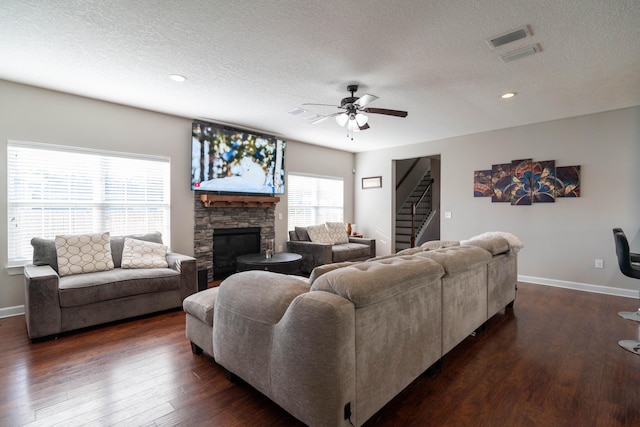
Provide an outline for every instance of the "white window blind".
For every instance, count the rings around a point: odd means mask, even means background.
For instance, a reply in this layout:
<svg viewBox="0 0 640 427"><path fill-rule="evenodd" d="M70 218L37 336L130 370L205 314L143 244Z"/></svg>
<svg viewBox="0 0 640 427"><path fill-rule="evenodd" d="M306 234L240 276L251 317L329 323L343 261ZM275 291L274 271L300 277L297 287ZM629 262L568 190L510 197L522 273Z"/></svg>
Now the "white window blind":
<svg viewBox="0 0 640 427"><path fill-rule="evenodd" d="M53 238L60 234L75 234L108 231L113 235L120 235L158 231L162 232L164 244L169 245L170 217L170 163L168 158L134 155L27 142L9 141L7 147L8 258L9 266L24 265L32 260L31 237Z"/></svg>
<svg viewBox="0 0 640 427"><path fill-rule="evenodd" d="M343 179L339 178L312 176L289 173L287 186L288 204L288 229L293 230L295 226L306 226L324 223L325 221L338 222L343 222Z"/></svg>

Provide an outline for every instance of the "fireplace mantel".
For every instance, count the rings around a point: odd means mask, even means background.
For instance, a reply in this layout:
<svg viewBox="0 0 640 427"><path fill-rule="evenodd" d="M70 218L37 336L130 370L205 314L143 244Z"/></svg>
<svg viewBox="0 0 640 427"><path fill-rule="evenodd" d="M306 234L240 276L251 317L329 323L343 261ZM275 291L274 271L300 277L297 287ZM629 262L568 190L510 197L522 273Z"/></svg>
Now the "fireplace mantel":
<svg viewBox="0 0 640 427"><path fill-rule="evenodd" d="M280 197L260 196L242 196L222 195L200 194L200 200L204 207L210 208L213 207L225 207L238 208L253 207L266 208L275 207L275 204L280 201Z"/></svg>

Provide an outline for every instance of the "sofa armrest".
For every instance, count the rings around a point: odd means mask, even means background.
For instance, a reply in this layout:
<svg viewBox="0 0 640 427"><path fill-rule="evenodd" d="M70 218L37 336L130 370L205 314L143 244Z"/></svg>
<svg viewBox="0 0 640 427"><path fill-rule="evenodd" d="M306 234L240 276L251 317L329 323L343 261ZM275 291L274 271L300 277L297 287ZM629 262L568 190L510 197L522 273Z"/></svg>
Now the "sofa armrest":
<svg viewBox="0 0 640 427"><path fill-rule="evenodd" d="M59 297L59 277L55 270L48 265L41 266L29 265L24 266L25 290L25 317L28 334L31 339L40 338L59 333L61 329L61 311Z"/></svg>
<svg viewBox="0 0 640 427"><path fill-rule="evenodd" d="M180 291L181 299L183 300L190 295L198 292L196 259L190 256L180 254L171 252L168 252L166 257L169 268L174 270L180 272L181 276L180 283Z"/></svg>
<svg viewBox="0 0 640 427"><path fill-rule="evenodd" d="M365 238L353 237L349 237L349 242L352 243L356 243L365 244L369 246L370 248L370 258L372 258L376 256L376 244L375 239Z"/></svg>
<svg viewBox="0 0 640 427"><path fill-rule="evenodd" d="M317 243L308 241L287 241L287 251L290 252L302 255L302 265L301 270L305 273L310 273L315 267L321 265L333 263L332 244Z"/></svg>

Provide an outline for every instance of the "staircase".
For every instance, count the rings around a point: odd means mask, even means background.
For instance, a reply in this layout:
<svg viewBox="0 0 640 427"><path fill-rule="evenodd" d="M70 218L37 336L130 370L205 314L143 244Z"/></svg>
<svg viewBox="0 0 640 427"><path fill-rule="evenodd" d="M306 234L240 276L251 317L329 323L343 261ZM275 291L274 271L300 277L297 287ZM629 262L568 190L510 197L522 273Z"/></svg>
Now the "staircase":
<svg viewBox="0 0 640 427"><path fill-rule="evenodd" d="M412 192L402 205L396 214L395 235L395 252L411 247L411 227L412 205L417 202L428 187L430 183L431 179L430 171L427 172L418 183ZM415 237L417 237L425 223L429 219L432 209L431 191L428 191L420 204L420 208L416 209L415 228Z"/></svg>

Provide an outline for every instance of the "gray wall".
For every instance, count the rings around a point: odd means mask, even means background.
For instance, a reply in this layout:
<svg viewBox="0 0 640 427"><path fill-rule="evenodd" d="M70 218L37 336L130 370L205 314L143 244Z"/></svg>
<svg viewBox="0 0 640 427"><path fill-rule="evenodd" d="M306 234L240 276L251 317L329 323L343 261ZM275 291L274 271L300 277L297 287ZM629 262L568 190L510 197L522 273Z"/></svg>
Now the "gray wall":
<svg viewBox="0 0 640 427"><path fill-rule="evenodd" d="M632 250L640 251L640 107L619 110L411 145L398 148L356 154L357 180L365 176L383 175L383 188L373 190L355 190L356 221L361 232L377 239L378 254L391 253L393 237L392 220L393 200L393 160L436 155L441 155L441 238L445 240L460 240L488 231L509 231L520 237L526 245L519 257L520 279L537 283L637 297L638 281L624 276L618 270L611 228L622 227L631 241ZM489 198L473 198L473 174L475 170L490 169L491 165L524 158L539 160L555 160L557 166L582 165L582 197L574 199L558 199L556 203L521 206L492 202ZM604 259L604 269L594 269L595 258ZM443 218L446 211L452 212L452 219Z"/></svg>
<svg viewBox="0 0 640 427"><path fill-rule="evenodd" d="M172 116L0 80L0 166L3 171L0 175L0 189L3 202L0 206L0 216L7 219L6 198L6 143L9 139L83 147L115 151L166 156L171 159L171 230L170 243L173 251L193 255L193 197L190 188L190 161L191 119ZM289 140L287 148L286 170L324 175L343 176L345 183L345 220L353 219L353 180L354 154L318 147ZM7 222L0 229L0 317L22 312L24 301L23 276L7 269ZM287 203L286 194L276 206L276 246L284 246L287 236Z"/></svg>

